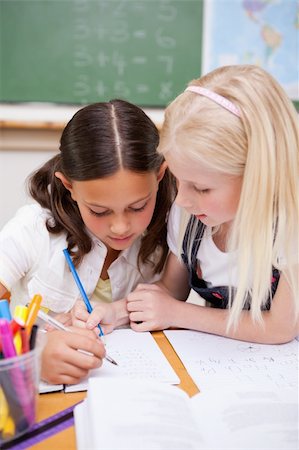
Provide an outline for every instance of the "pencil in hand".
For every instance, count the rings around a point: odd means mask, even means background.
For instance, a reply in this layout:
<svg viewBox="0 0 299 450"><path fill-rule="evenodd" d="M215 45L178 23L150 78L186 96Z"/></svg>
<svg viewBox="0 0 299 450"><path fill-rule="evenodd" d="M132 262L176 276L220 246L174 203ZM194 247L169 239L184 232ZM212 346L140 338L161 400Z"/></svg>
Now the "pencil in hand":
<svg viewBox="0 0 299 450"><path fill-rule="evenodd" d="M68 332L72 332L72 330L54 318L50 316L43 311L39 309L37 316L42 320L48 324L59 330L62 330ZM105 359L109 362L117 366L118 366L117 362L111 357L110 356L106 354L104 358ZM93 354L84 350L78 349L79 352L86 355L90 356L94 356Z"/></svg>
<svg viewBox="0 0 299 450"><path fill-rule="evenodd" d="M88 313L91 313L93 309L88 298L84 288L79 277L69 253L67 249L64 249L63 252L68 265L71 272L80 292L86 307ZM104 333L99 323L98 326L100 333L100 337L104 336Z"/></svg>

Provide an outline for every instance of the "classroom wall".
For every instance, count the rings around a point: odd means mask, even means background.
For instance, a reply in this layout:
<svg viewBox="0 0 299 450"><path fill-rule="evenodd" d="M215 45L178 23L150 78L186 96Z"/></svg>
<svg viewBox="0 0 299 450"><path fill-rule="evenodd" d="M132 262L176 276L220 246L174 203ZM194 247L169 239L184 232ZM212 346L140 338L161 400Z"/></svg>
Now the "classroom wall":
<svg viewBox="0 0 299 450"><path fill-rule="evenodd" d="M25 151L21 149L19 150L0 150L0 166L1 170L0 185L0 209L1 213L0 218L0 229L15 213L18 208L28 202L29 198L25 191L25 181L28 175L42 164L54 154L54 151Z"/></svg>

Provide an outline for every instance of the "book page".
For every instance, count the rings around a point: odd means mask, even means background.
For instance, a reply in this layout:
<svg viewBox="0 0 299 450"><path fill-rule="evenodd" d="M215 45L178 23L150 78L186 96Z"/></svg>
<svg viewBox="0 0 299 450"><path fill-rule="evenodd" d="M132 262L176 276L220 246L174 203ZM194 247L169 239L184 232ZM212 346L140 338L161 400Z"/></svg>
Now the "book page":
<svg viewBox="0 0 299 450"><path fill-rule="evenodd" d="M78 384L65 386L65 392L70 392L87 390L88 382L88 378L93 377L98 377L102 378L109 377L127 377L133 379L149 379L171 384L179 384L180 380L153 338L149 332L137 333L130 329L114 330L112 333L105 336L106 348L107 354L113 358L119 365L115 366L104 359L102 367L95 369L90 372L89 377L83 380Z"/></svg>
<svg viewBox="0 0 299 450"><path fill-rule="evenodd" d="M197 423L197 427L203 432L205 441L209 443L209 450L298 450L298 393L295 388L272 389L256 389L251 385L238 386L237 388L214 388L198 394L190 400Z"/></svg>
<svg viewBox="0 0 299 450"><path fill-rule="evenodd" d="M273 388L298 388L298 341L294 340L286 344L272 345L250 343L195 331L185 330L166 330L164 333L183 363L189 373L201 391L205 391L218 385L221 386L249 384Z"/></svg>
<svg viewBox="0 0 299 450"><path fill-rule="evenodd" d="M93 378L89 380L88 396L82 405L77 406L74 411L77 446L78 450L92 449L119 450L197 450L201 448L202 438L196 428L196 424L192 414L189 398L183 391L176 387L146 380L114 379L100 379Z"/></svg>

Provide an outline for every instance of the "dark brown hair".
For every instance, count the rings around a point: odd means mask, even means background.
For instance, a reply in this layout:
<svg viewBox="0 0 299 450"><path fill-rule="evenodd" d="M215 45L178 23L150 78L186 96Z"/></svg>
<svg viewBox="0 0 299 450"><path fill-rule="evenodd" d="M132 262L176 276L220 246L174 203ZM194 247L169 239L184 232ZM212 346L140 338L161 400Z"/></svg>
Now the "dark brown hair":
<svg viewBox="0 0 299 450"><path fill-rule="evenodd" d="M109 102L97 103L84 107L76 113L66 126L62 134L60 144L60 153L51 159L32 175L29 181L29 190L31 195L42 207L50 210L53 217L47 224L48 232L56 234L66 232L68 245L68 249L72 254L74 263L77 267L81 263L83 258L92 248L92 241L87 232L76 203L71 197L70 193L55 176L56 171L62 172L68 180L81 181L102 178L112 175L122 168L139 173L158 172L165 158L156 151L159 141L159 136L157 128L146 114L139 107L122 100L113 100ZM147 263L150 257L157 248L161 247L161 255L153 270L154 274L161 272L168 252L166 237L167 230L166 225L167 215L174 197L174 182L168 168L163 178L160 182L154 212L146 234L142 239L138 259L138 266L140 262Z"/></svg>

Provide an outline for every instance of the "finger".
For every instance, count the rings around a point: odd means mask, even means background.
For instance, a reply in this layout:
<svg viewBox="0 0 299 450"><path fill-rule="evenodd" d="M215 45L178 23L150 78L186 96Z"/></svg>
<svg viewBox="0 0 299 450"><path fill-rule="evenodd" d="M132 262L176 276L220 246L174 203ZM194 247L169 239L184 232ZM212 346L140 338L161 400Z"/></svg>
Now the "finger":
<svg viewBox="0 0 299 450"><path fill-rule="evenodd" d="M88 315L88 319L86 323L86 327L89 329L93 329L98 326L98 325L101 321L103 317L103 310L100 308L96 308Z"/></svg>
<svg viewBox="0 0 299 450"><path fill-rule="evenodd" d="M101 325L102 330L104 335L110 334L114 329L115 328L111 325ZM95 331L97 335L99 334L99 330L96 326L93 331Z"/></svg>
<svg viewBox="0 0 299 450"><path fill-rule="evenodd" d="M131 323L130 321L130 326L132 330L138 332L143 332L150 331L153 329L150 326L150 322L141 322L137 323L132 321Z"/></svg>
<svg viewBox="0 0 299 450"><path fill-rule="evenodd" d="M72 323L71 325L76 328L77 328L77 327L82 329L82 328L86 329L86 321L81 320L74 318L72 319Z"/></svg>
<svg viewBox="0 0 299 450"><path fill-rule="evenodd" d="M103 358L105 355L105 348L103 342L98 337L92 330L83 329L72 327L70 327L71 330L76 332L74 333L69 333L65 338L65 343L71 348L75 350L79 349L89 352L93 354L99 358Z"/></svg>
<svg viewBox="0 0 299 450"><path fill-rule="evenodd" d="M74 367L82 369L86 371L100 367L102 364L102 359L95 356L94 355L93 351L96 352L96 349L91 348L88 350L85 349L81 351L80 347L79 349L70 349L64 356L64 362ZM88 353L82 353L86 351Z"/></svg>
<svg viewBox="0 0 299 450"><path fill-rule="evenodd" d="M89 316L89 314L87 310L86 311L86 306L82 303L84 302L77 302L73 308L72 310L72 314L73 318L79 319L85 322L86 322Z"/></svg>
<svg viewBox="0 0 299 450"><path fill-rule="evenodd" d="M141 283L139 284L138 284L134 291L134 292L139 291L143 291L141 290L148 291L155 291L160 290L160 287L154 284L151 284Z"/></svg>
<svg viewBox="0 0 299 450"><path fill-rule="evenodd" d="M87 377L89 371L79 367L75 367L74 365L65 363L60 367L58 369L56 373L55 370L49 372L49 375L45 374L43 377L47 382L55 384L75 384L79 382L83 378Z"/></svg>
<svg viewBox="0 0 299 450"><path fill-rule="evenodd" d="M136 300L128 301L127 304L127 308L128 312L141 311L143 310L143 300L139 299L141 300Z"/></svg>
<svg viewBox="0 0 299 450"><path fill-rule="evenodd" d="M146 320L146 318L144 312L132 312L134 313L130 313L129 316L130 321L138 322L142 322L142 321Z"/></svg>

